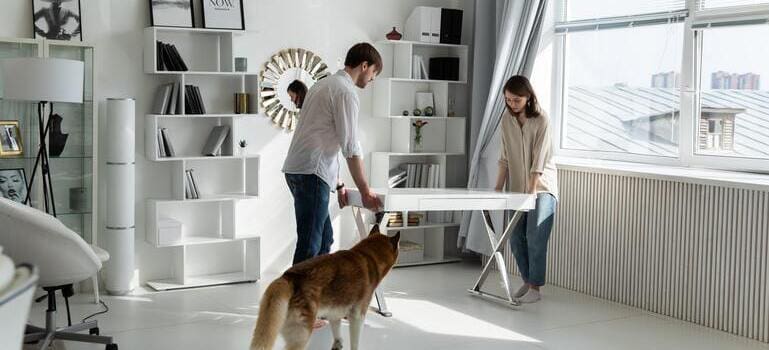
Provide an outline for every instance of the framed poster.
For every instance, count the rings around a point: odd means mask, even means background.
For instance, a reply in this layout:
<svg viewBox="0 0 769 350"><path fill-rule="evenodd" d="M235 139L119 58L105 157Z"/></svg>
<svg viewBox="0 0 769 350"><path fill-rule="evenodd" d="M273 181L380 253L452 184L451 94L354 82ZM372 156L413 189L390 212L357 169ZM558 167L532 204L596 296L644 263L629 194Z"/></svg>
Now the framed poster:
<svg viewBox="0 0 769 350"><path fill-rule="evenodd" d="M33 31L35 39L40 38L71 41L72 40L78 40L82 41L81 14L80 9L80 0L33 0Z"/></svg>
<svg viewBox="0 0 769 350"><path fill-rule="evenodd" d="M151 26L174 27L193 28L194 26L193 0L150 0L151 22Z"/></svg>
<svg viewBox="0 0 769 350"><path fill-rule="evenodd" d="M20 203L24 203L26 201L27 193L27 182L24 168L16 168L14 169L0 169L0 196L7 199Z"/></svg>
<svg viewBox="0 0 769 350"><path fill-rule="evenodd" d="M243 4L243 0L202 0L203 4L203 27L213 29L222 29L245 30L245 26Z"/></svg>

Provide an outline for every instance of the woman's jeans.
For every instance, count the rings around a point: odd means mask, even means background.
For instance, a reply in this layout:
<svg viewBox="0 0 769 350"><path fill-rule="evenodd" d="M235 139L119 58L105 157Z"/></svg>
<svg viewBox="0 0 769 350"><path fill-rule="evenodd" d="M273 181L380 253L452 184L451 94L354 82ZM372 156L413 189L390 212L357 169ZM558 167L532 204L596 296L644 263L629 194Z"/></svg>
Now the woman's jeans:
<svg viewBox="0 0 769 350"><path fill-rule="evenodd" d="M518 268L525 283L540 287L545 284L546 265L547 247L553 224L557 202L554 196L549 193L539 193L537 196L535 209L523 214L513 231L510 243Z"/></svg>
<svg viewBox="0 0 769 350"><path fill-rule="evenodd" d="M294 200L297 232L297 243L293 259L293 265L316 256L329 253L333 240L333 230L328 211L330 192L330 187L316 175L294 174L285 174L286 180Z"/></svg>

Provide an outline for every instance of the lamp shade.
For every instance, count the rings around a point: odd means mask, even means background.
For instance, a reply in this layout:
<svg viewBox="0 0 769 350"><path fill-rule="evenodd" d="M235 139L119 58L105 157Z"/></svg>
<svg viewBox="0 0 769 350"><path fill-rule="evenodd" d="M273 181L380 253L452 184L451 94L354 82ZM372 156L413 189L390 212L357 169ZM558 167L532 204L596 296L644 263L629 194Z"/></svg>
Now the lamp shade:
<svg viewBox="0 0 769 350"><path fill-rule="evenodd" d="M84 62L79 61L54 58L13 58L0 60L0 76L3 86L2 99L10 100L83 103Z"/></svg>

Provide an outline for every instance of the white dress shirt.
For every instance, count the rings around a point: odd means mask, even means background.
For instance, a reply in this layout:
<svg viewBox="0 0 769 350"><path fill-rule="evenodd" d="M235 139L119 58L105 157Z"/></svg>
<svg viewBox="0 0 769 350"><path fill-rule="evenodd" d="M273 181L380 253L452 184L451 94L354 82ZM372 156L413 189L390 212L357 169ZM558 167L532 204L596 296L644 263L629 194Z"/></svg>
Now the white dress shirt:
<svg viewBox="0 0 769 350"><path fill-rule="evenodd" d="M299 119L282 171L289 174L314 174L321 178L333 190L337 184L339 173L339 151L346 159L355 156L362 157L362 150L358 138L359 100L352 78L343 69L335 74L320 80L310 89L304 100Z"/></svg>

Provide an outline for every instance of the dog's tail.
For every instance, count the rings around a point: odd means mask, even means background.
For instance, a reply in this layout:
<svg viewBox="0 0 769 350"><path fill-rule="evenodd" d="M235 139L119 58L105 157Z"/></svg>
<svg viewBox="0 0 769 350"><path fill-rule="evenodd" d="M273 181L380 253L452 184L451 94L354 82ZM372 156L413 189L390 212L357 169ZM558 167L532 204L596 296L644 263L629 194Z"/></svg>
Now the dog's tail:
<svg viewBox="0 0 769 350"><path fill-rule="evenodd" d="M258 319L253 334L250 350L271 350L286 319L290 299L293 293L292 286L289 281L282 277L270 283L262 298Z"/></svg>

